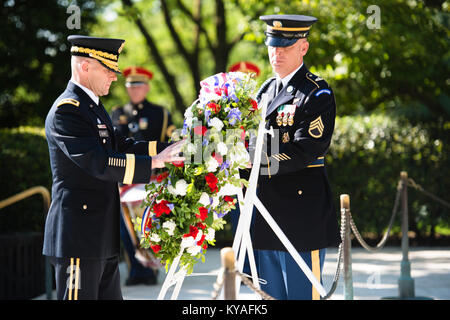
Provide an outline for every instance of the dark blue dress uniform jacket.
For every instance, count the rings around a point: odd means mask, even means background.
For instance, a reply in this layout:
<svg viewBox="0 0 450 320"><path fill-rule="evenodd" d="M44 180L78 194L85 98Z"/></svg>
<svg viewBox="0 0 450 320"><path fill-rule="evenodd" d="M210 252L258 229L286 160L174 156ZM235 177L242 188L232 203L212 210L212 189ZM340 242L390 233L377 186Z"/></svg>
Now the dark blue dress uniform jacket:
<svg viewBox="0 0 450 320"><path fill-rule="evenodd" d="M43 253L48 256L90 258L108 258L119 254L119 225L120 203L118 189L118 182L129 184L134 183L148 183L151 175L151 156L166 146L159 143L140 142L121 136L113 127L111 121L102 104L98 105L79 87L70 81L68 86L61 96L56 99L48 114L45 124L46 137L48 142L53 181L52 190L52 202L46 219Z"/></svg>
<svg viewBox="0 0 450 320"><path fill-rule="evenodd" d="M278 95L275 94L276 81L266 81L259 91L269 94L269 103L266 116L266 127L278 130L279 151L271 147L270 135L267 139L261 161L268 160L267 175L259 175L258 197L298 251L308 251L337 245L340 241L336 212L329 182L324 164L326 154L329 148L335 122L336 107L333 92L325 81L309 72L304 64L296 73ZM287 251L259 213L256 213L253 242L255 249ZM291 124L283 125L277 117L295 109Z"/></svg>

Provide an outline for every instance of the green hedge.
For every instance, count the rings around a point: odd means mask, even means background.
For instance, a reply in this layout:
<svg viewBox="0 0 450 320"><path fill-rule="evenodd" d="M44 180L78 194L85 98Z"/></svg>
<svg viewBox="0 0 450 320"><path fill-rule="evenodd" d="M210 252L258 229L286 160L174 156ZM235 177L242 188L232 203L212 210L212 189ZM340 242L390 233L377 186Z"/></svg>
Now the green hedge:
<svg viewBox="0 0 450 320"><path fill-rule="evenodd" d="M359 230L363 233L378 236L383 233L388 223L394 202L397 185L401 171L407 171L409 176L425 189L448 201L448 192L450 188L450 163L449 124L440 124L438 134L434 129L410 124L381 115L338 117L330 151L326 159L327 170L331 181L337 209L339 206L339 195L346 193L350 195L352 214ZM51 190L51 176L47 144L43 128L22 127L13 129L0 129L1 148L0 153L0 162L1 200L33 186L42 185ZM448 230L450 223L449 210L414 189L409 188L410 229L421 235L428 235L441 230ZM0 233L20 231L42 231L43 223L43 210L42 199L38 194L0 211ZM393 232L399 231L400 221L398 216ZM231 237L231 227L226 229L224 239Z"/></svg>
<svg viewBox="0 0 450 320"><path fill-rule="evenodd" d="M353 116L337 118L331 149L326 159L329 174L335 196L337 208L339 208L339 194L349 194L352 215L360 232L380 236L387 227L394 203L397 185L401 171L406 171L412 179L426 190L447 201L450 188L449 143L449 125L442 125L425 127L418 125L413 125L381 115ZM448 229L450 221L449 210L412 188L408 188L410 229L418 236L433 236L437 226L442 230ZM400 214L397 218L394 231L400 231Z"/></svg>
<svg viewBox="0 0 450 320"><path fill-rule="evenodd" d="M51 193L51 174L47 142L43 128L29 127L21 127L10 129L0 129L0 139L1 143L0 156L0 188L1 200L5 199L34 186L41 185L47 188ZM42 196L37 194L0 210L0 234L28 231L42 231L44 223L43 203Z"/></svg>

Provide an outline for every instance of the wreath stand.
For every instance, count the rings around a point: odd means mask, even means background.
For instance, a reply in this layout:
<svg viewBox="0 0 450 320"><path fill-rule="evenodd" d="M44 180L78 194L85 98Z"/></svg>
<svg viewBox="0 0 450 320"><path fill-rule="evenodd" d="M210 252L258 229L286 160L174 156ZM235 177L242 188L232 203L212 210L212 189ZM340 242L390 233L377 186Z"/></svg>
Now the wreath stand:
<svg viewBox="0 0 450 320"><path fill-rule="evenodd" d="M263 93L260 105L262 108L262 119L259 125L256 142L255 155L250 175L249 184L244 198L242 190L239 191L238 196L240 207L240 215L236 232L233 242L232 248L237 258L237 268L242 273L246 255L248 254L252 280L255 287L260 288L252 244L250 234L250 228L253 209L255 206L290 254L322 297L326 296L326 291L314 275L295 248L261 202L257 196L256 189L260 168L264 134L269 133L273 136L273 130L268 131L265 127L265 117L267 109L268 99L268 95ZM174 289L172 293L171 300L176 300L184 280L187 274L187 270L182 267L177 271L184 248L181 248L179 254L173 261L157 298L159 300L163 300L171 286L175 285ZM236 276L236 298L239 294L241 278ZM218 277L222 277L224 272L219 272Z"/></svg>

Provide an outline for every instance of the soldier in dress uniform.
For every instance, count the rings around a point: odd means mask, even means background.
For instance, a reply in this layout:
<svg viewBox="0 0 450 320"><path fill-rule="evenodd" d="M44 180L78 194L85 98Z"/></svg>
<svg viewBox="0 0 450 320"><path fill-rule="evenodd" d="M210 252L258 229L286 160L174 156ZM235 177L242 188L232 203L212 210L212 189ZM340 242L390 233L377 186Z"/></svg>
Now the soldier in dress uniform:
<svg viewBox="0 0 450 320"><path fill-rule="evenodd" d="M129 66L122 71L125 78L125 85L130 100L125 106L113 108L111 117L113 125L124 135L139 140L167 142L175 128L172 122L171 116L165 108L156 104L149 102L146 98L150 88L149 82L153 77L153 73L145 68L137 66ZM152 253L142 252L137 241L133 241L133 236L134 230L126 227L131 224L131 218L127 208L123 208L120 223L120 233L128 259L129 267L129 274L124 284L128 285L145 284L152 285L157 283L157 271L147 265L147 260L137 260L136 254L142 253L147 255Z"/></svg>
<svg viewBox="0 0 450 320"><path fill-rule="evenodd" d="M148 101L146 97L150 89L149 82L153 77L153 73L144 68L132 66L124 69L123 74L126 80L125 87L130 98L130 102L123 106L114 108L111 117L114 125L123 135L141 140L167 142L175 128L172 122L171 116L167 109L163 107Z"/></svg>
<svg viewBox="0 0 450 320"><path fill-rule="evenodd" d="M316 277L320 282L326 247L337 245L340 241L337 218L330 186L325 167L325 157L329 147L335 123L336 106L333 92L325 80L309 71L303 60L309 48L307 37L312 24L318 20L314 17L299 15L266 15L259 18L267 24L265 44L268 48L269 60L276 77L268 79L261 87L256 99L260 101L262 93L267 93L269 97L266 119L266 129L274 128L276 141L267 135L262 159L266 160L266 168L268 175L259 176L258 197L308 265ZM320 299L318 293L260 214L256 214L253 243L259 254L258 269L260 277L267 280L267 285L262 285L262 289L277 299Z"/></svg>
<svg viewBox="0 0 450 320"><path fill-rule="evenodd" d="M118 58L124 44L125 40L72 35L67 38L71 45L71 59L72 75L65 91L56 99L46 118L45 127L53 179L52 192L52 201L46 221L44 239L43 254L49 257L55 268L57 299L122 299L118 267L119 243L119 225L120 205L117 184L145 183L149 181L152 168L164 168L164 163L182 159L179 155L181 144L177 143L169 146L159 142L138 142L133 139L124 137L115 129L99 97L108 94L111 83L117 80L118 66Z"/></svg>

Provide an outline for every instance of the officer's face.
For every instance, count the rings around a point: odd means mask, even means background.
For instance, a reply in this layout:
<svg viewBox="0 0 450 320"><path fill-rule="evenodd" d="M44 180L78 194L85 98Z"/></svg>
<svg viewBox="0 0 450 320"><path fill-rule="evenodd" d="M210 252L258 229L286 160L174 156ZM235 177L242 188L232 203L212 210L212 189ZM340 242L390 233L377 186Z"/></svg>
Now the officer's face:
<svg viewBox="0 0 450 320"><path fill-rule="evenodd" d="M89 85L91 90L98 96L103 96L108 94L112 82L117 80L117 74L100 64L97 60L91 59L89 62L89 68L87 73Z"/></svg>
<svg viewBox="0 0 450 320"><path fill-rule="evenodd" d="M145 98L149 90L149 85L147 84L142 84L138 85L127 87L127 91L131 101L133 104L137 104L143 101Z"/></svg>
<svg viewBox="0 0 450 320"><path fill-rule="evenodd" d="M299 39L297 42L290 46L286 47L275 47L269 46L268 49L270 63L275 73L277 73L280 78L283 78L300 66L303 61L303 57L306 53L309 47L309 44L306 39Z"/></svg>

